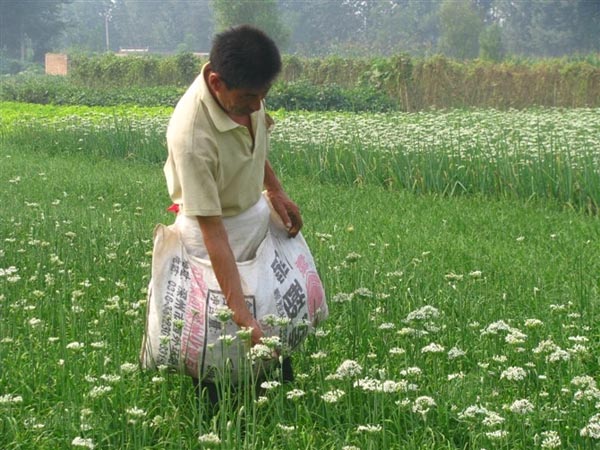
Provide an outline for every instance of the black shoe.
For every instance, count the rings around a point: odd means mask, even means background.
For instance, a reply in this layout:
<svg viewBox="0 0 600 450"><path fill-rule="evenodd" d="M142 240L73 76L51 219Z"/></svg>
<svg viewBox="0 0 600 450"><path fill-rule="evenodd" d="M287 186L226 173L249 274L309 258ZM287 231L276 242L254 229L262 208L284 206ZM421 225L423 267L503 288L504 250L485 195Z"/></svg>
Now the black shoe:
<svg viewBox="0 0 600 450"><path fill-rule="evenodd" d="M214 382L206 381L199 382L199 380L195 378L192 378L196 396L199 402L202 402L205 407L203 408L206 413L208 417L213 416L217 412L219 405L219 400L218 396L217 387Z"/></svg>
<svg viewBox="0 0 600 450"><path fill-rule="evenodd" d="M288 383L290 383L294 381L294 374L293 372L291 356L290 356L283 358L283 359L281 363L281 373L283 382Z"/></svg>

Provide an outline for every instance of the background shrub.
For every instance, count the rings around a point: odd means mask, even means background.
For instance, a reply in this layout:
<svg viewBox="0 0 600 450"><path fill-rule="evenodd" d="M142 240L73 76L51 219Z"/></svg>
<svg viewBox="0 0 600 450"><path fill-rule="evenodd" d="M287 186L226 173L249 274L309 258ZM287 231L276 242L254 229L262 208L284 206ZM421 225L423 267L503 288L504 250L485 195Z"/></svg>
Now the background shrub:
<svg viewBox="0 0 600 450"><path fill-rule="evenodd" d="M198 74L204 61L191 53L183 53L167 56L148 55L140 56L120 56L109 52L104 54L89 56L78 54L69 56L69 72L73 82L87 86L96 87L122 87L141 86L145 87L162 86L176 86L181 87L189 85Z"/></svg>
<svg viewBox="0 0 600 450"><path fill-rule="evenodd" d="M132 104L143 106L174 106L186 89L174 86L165 86L147 87L133 86L127 89L118 87L85 87L72 83L68 78L57 76L35 75L23 75L4 80L0 85L0 100L30 103L64 105L109 106Z"/></svg>
<svg viewBox="0 0 600 450"><path fill-rule="evenodd" d="M362 111L383 112L398 109L398 104L384 93L371 86L363 86L352 88L344 88L338 85L317 85L304 81L286 83L282 82L276 84L269 93L267 102L270 109L276 109L318 111L336 110L341 111Z"/></svg>
<svg viewBox="0 0 600 450"><path fill-rule="evenodd" d="M7 79L0 86L0 100L42 104L104 106L135 104L142 106L174 106L187 87L167 86L157 86L151 87L135 86L127 88L115 87L86 87L71 82L68 78L57 76L33 75L22 75ZM271 90L267 99L269 109L305 110L322 111L328 110L349 111L370 111L379 112L397 109L397 104L385 94L372 87L364 87L349 89L334 85L317 86L304 81L287 83L277 83Z"/></svg>
<svg viewBox="0 0 600 450"><path fill-rule="evenodd" d="M393 109L413 111L441 108L493 108L497 109L539 107L600 107L600 58L593 55L576 59L514 60L498 63L488 60L459 62L440 55L425 59L417 59L404 54L386 58L344 58L304 59L286 56L282 73L268 100L272 109L283 108L293 110L385 111ZM142 56L126 57L107 54L92 56L76 55L70 58L70 74L63 82L51 77L6 77L0 88L0 99L41 103L101 105L132 103L144 105L174 105L182 92L198 74L204 61L191 52L172 56Z"/></svg>

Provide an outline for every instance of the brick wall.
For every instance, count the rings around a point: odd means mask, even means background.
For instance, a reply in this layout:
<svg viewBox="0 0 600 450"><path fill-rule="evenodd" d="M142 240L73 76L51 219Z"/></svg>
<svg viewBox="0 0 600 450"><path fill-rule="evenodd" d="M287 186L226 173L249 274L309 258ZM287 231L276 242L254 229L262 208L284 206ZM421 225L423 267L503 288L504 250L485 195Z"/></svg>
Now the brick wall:
<svg viewBox="0 0 600 450"><path fill-rule="evenodd" d="M46 53L45 58L45 73L51 75L67 75L68 71L68 58L66 54Z"/></svg>

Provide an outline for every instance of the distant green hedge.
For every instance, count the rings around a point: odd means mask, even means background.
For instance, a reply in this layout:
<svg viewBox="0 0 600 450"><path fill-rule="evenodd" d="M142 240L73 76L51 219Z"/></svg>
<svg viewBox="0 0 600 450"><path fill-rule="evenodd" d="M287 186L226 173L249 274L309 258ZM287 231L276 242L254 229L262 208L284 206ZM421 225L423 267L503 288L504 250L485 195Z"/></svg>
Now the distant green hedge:
<svg viewBox="0 0 600 450"><path fill-rule="evenodd" d="M371 111L386 111L392 109L416 111L438 108L525 108L537 106L548 107L600 107L600 57L591 56L577 60L556 59L494 63L480 60L460 62L439 56L419 60L403 54L391 57L357 58L326 57L309 59L285 56L282 74L269 97L269 104L274 108L318 110ZM92 56L70 55L68 83L33 78L28 80L5 78L2 83L0 97L12 100L67 104L71 103L97 105L132 103L144 105L173 105L184 88L197 76L204 61L190 52L173 56L138 56L126 57L109 54Z"/></svg>
<svg viewBox="0 0 600 450"><path fill-rule="evenodd" d="M34 75L22 75L3 79L0 85L0 100L42 104L100 106L109 106L129 104L134 104L142 106L174 106L186 89L173 86L142 87L134 86L127 88L105 87L86 87L73 83L68 78L60 76Z"/></svg>
<svg viewBox="0 0 600 450"><path fill-rule="evenodd" d="M43 73L44 68L40 64L25 62L15 59L5 57L0 50L0 75L12 75L25 72L32 73Z"/></svg>
<svg viewBox="0 0 600 450"><path fill-rule="evenodd" d="M69 55L69 74L73 82L90 87L125 87L138 86L143 87L166 86L176 86L181 87L189 85L199 72L204 61L191 53L183 53L172 56L158 56L154 55L142 56L121 56L109 53L98 55L89 56L81 55Z"/></svg>
<svg viewBox="0 0 600 450"><path fill-rule="evenodd" d="M500 109L539 106L568 107L600 107L600 57L596 55L574 59L513 60L498 63L480 60L458 61L440 55L424 59L403 55L389 57L355 58L328 57L324 58L300 58L293 56L284 56L284 65L280 79L282 83L300 83L290 87L287 91L299 90L303 95L297 96L291 95L289 99L307 98L311 95L321 96L321 102L308 101L309 108L329 109L331 105L346 110L345 100L335 100L339 92L350 95L353 90L360 98L366 89L378 93L378 99L386 96L390 105L395 105L406 112L435 108L491 107ZM172 85L181 87L189 84L198 73L203 61L192 54L183 54L165 57L149 56L122 57L110 54L89 57L81 56L70 57L70 70L73 81L86 86L111 87L152 86Z"/></svg>
<svg viewBox="0 0 600 450"><path fill-rule="evenodd" d="M129 104L144 106L174 106L185 91L186 87L168 86L119 88L115 87L85 87L72 82L68 77L37 75L26 75L6 78L0 84L0 100L30 103L64 105L109 106ZM269 109L325 111L325 110L382 112L397 109L397 105L385 94L372 88L344 88L334 85L316 86L306 82L298 82L284 83L280 82L273 86L267 99Z"/></svg>
<svg viewBox="0 0 600 450"><path fill-rule="evenodd" d="M295 82L280 82L273 86L267 98L267 102L269 109L320 111L336 110L341 111L359 111L382 112L399 109L399 104L384 93L370 86L365 86L348 88L333 84L329 85L315 85L305 81L297 81Z"/></svg>

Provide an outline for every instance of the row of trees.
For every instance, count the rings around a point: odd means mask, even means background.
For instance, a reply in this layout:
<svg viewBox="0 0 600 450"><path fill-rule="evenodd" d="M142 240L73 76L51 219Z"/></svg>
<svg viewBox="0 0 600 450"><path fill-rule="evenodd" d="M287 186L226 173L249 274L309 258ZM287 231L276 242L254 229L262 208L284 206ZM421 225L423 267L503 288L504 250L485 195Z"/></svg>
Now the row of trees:
<svg viewBox="0 0 600 450"><path fill-rule="evenodd" d="M405 52L421 56L442 53L452 57L463 58L487 57L495 59L507 53L515 55L551 57L575 53L600 52L600 0L370 0L309 1L279 0L280 15L291 31L290 50L306 54L339 52L350 53L391 54Z"/></svg>
<svg viewBox="0 0 600 450"><path fill-rule="evenodd" d="M354 55L386 55L404 52L422 56L440 53L462 59L481 57L500 60L505 54L546 57L600 51L600 1L594 0L166 0L0 0L0 48L5 58L40 60L45 52L52 50L114 51L124 47L147 48L153 52L208 51L214 32L239 23L252 23L266 30L286 52L307 56L319 56L327 54Z"/></svg>

